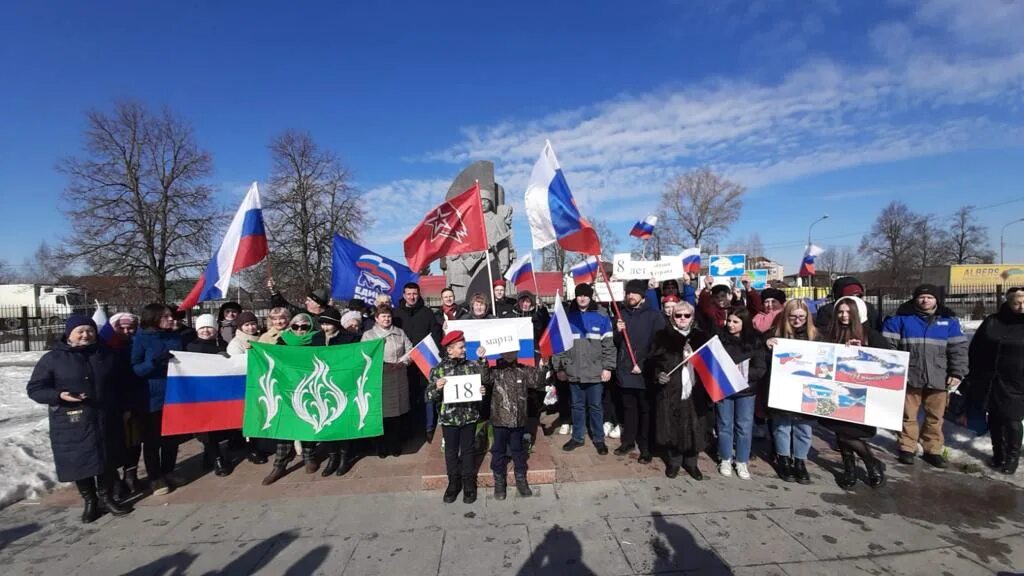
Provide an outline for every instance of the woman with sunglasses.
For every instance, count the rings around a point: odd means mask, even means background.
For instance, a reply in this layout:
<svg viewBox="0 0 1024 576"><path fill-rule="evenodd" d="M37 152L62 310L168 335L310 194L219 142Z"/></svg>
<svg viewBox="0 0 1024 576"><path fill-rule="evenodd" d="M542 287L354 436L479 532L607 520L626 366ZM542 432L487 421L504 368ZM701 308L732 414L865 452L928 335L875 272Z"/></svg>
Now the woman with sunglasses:
<svg viewBox="0 0 1024 576"><path fill-rule="evenodd" d="M776 472L783 481L810 485L811 479L806 467L806 461L811 444L813 419L793 412L771 409L770 413L772 433L776 455ZM771 336L766 342L767 348L772 349L780 338L810 341L817 340L817 335L808 306L801 300L788 300L776 317ZM767 367L770 373L770 361ZM767 398L767 389L763 395Z"/></svg>
<svg viewBox="0 0 1024 576"><path fill-rule="evenodd" d="M301 346L306 346L310 344L315 333L311 316L306 313L299 313L292 317L287 329L281 332L277 341L276 345ZM275 453L272 470L262 481L262 485L270 485L286 475L288 465L296 456L293 441L288 440L276 441ZM314 461L314 452L316 444L312 442L302 442L303 461L307 462Z"/></svg>
<svg viewBox="0 0 1024 576"><path fill-rule="evenodd" d="M703 476L697 464L700 449L704 446L706 418L711 411L711 401L689 365L679 366L684 360L707 341L707 335L695 325L695 308L687 302L676 302L668 326L655 334L652 354L649 360L653 365L658 385L654 391L655 440L668 450L668 459L665 473L668 478L676 478L681 467L695 480L702 480Z"/></svg>
<svg viewBox="0 0 1024 576"><path fill-rule="evenodd" d="M883 463L874 457L872 450L866 441L876 435L877 431L875 427L837 420L822 418L818 421L826 428L834 432L843 463L843 471L837 478L837 483L842 488L851 490L857 483L856 458L859 454L864 463L867 471L868 485L874 488L882 485L885 480ZM821 336L822 341L848 345L886 348L886 340L868 323L869 311L867 304L858 297L840 297L835 303L832 316L825 332Z"/></svg>

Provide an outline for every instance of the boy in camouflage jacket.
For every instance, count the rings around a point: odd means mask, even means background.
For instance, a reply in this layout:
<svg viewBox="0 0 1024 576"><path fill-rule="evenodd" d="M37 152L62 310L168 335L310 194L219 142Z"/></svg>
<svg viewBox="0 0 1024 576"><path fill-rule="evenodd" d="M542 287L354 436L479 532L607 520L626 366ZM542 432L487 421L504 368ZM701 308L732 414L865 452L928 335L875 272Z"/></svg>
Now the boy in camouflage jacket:
<svg viewBox="0 0 1024 576"><path fill-rule="evenodd" d="M527 455L523 443L527 413L528 390L541 389L543 382L543 366L532 368L517 363L517 352L507 352L497 363L495 367L486 371L482 381L488 389L491 400L491 411L490 422L493 428L494 437L491 448L491 466L495 481L494 492L496 501L506 499L508 451L511 451L517 490L521 496L531 496L532 492L527 481Z"/></svg>

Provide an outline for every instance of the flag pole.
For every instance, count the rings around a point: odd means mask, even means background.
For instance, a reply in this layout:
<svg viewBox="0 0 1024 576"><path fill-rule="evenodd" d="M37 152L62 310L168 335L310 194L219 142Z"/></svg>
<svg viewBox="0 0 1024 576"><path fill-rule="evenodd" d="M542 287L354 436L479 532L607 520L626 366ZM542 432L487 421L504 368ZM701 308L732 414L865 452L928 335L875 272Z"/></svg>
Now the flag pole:
<svg viewBox="0 0 1024 576"><path fill-rule="evenodd" d="M685 357L683 361L678 364L671 370L666 375L670 376L678 370L684 365L689 362L692 357L696 355L699 351L706 347L710 344L712 340L717 338L717 335L710 339L706 342L696 350L695 350L689 355Z"/></svg>
<svg viewBox="0 0 1024 576"><path fill-rule="evenodd" d="M607 288L613 309L617 317L625 322L622 316L611 288L610 283L604 270L603 263L600 255L596 255L599 272ZM635 368L639 366L627 331L623 329L622 333L627 347L627 349Z"/></svg>
<svg viewBox="0 0 1024 576"><path fill-rule="evenodd" d="M531 255L531 274L535 290L535 295L538 303L542 302L541 301L541 296L539 291L539 287L536 276L536 270L534 266L533 257L533 251L531 247L530 257Z"/></svg>
<svg viewBox="0 0 1024 576"><path fill-rule="evenodd" d="M487 236L486 223L482 202L482 195L478 180L475 180L475 185L477 188L478 198L481 208L481 222L483 235L486 247L485 252L485 257L489 282L489 286L488 291L490 295L490 300L492 305L491 309L491 313L497 317L496 304L493 291L494 285L493 273L491 268L490 255L490 249L489 240Z"/></svg>

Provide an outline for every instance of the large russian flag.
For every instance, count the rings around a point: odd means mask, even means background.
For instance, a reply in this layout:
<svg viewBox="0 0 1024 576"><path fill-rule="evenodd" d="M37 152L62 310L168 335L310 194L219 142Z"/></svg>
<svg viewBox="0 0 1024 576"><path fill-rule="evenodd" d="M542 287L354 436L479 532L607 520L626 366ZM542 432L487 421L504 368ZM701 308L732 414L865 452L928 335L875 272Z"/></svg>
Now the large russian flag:
<svg viewBox="0 0 1024 576"><path fill-rule="evenodd" d="M689 362L701 380L713 403L721 400L748 388L749 384L724 348L716 335L689 357Z"/></svg>
<svg viewBox="0 0 1024 576"><path fill-rule="evenodd" d="M547 358L573 348L574 340L571 327L563 306L560 294L556 294L553 314L546 329L541 338L539 344L541 356Z"/></svg>
<svg viewBox="0 0 1024 576"><path fill-rule="evenodd" d="M250 266L257 264L268 255L268 247L257 183L253 182L229 227L219 248L191 291L179 306L180 310L190 309L200 302L221 299L226 295L232 274Z"/></svg>
<svg viewBox="0 0 1024 576"><path fill-rule="evenodd" d="M216 354L205 354L175 351L173 361L169 362L162 422L162 436L197 433L221 430L238 429L242 427L245 398L246 366L244 357L229 358Z"/></svg>
<svg viewBox="0 0 1024 576"><path fill-rule="evenodd" d="M630 236L638 238L642 240L648 240L652 236L658 220L657 216L651 215L642 220L636 222L630 232Z"/></svg>
<svg viewBox="0 0 1024 576"><path fill-rule="evenodd" d="M813 244L808 244L802 259L800 271L798 275L801 277L805 277L814 276L815 272L815 258L823 253L826 250Z"/></svg>
<svg viewBox="0 0 1024 576"><path fill-rule="evenodd" d="M447 332L459 330L463 332L466 340L466 358L470 360L478 360L477 350L486 336L492 337L498 334L515 334L519 344L519 349L517 357L519 363L530 366L535 365L535 344L533 336L532 318L521 318L490 319L478 320L454 320L447 323ZM486 359L493 362L500 358L502 354L489 354Z"/></svg>
<svg viewBox="0 0 1024 576"><path fill-rule="evenodd" d="M414 362L424 376L428 378L433 367L440 363L440 355L436 344L432 335L429 334L411 350L408 357Z"/></svg>
<svg viewBox="0 0 1024 576"><path fill-rule="evenodd" d="M570 271L575 285L593 282L598 276L599 259L595 256L590 256L583 261L573 266Z"/></svg>
<svg viewBox="0 0 1024 576"><path fill-rule="evenodd" d="M519 259L509 268L505 275L505 279L516 287L517 292L528 288L535 282L533 274L532 251Z"/></svg>
<svg viewBox="0 0 1024 576"><path fill-rule="evenodd" d="M701 267L701 251L699 247L684 249L680 257L682 257L684 272L688 273L699 274Z"/></svg>
<svg viewBox="0 0 1024 576"><path fill-rule="evenodd" d="M525 195L525 209L530 226L534 250L540 250L556 242L565 250L589 254L601 254L601 249L599 237L594 229L580 214L550 142L546 140L544 148L532 171Z"/></svg>

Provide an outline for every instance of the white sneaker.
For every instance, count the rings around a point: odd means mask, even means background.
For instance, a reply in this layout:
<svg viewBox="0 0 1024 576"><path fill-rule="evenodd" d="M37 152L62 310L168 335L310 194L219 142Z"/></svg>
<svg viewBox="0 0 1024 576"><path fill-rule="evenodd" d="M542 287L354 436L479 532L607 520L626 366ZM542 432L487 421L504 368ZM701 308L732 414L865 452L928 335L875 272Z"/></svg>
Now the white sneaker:
<svg viewBox="0 0 1024 576"><path fill-rule="evenodd" d="M621 426L616 425L607 435L609 437L615 439L619 439L621 436Z"/></svg>
<svg viewBox="0 0 1024 576"><path fill-rule="evenodd" d="M604 436L609 437L611 432L613 428L613 425L609 422L605 422L603 425Z"/></svg>
<svg viewBox="0 0 1024 576"><path fill-rule="evenodd" d="M746 463L736 463L735 466L737 476L741 479L746 480L752 479Z"/></svg>
<svg viewBox="0 0 1024 576"><path fill-rule="evenodd" d="M719 471L722 476L728 477L732 477L732 464L731 460L721 460L719 467Z"/></svg>
<svg viewBox="0 0 1024 576"><path fill-rule="evenodd" d="M562 435L566 435L570 434L571 428L569 424L562 424L557 430L557 434Z"/></svg>

